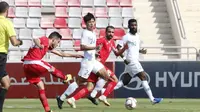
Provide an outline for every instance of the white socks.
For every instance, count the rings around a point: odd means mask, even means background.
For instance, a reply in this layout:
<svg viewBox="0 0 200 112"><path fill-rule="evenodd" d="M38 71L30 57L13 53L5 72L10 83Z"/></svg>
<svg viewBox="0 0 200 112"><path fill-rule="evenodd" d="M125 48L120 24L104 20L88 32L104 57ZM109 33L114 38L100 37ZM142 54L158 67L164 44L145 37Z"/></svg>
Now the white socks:
<svg viewBox="0 0 200 112"><path fill-rule="evenodd" d="M142 81L142 85L146 93L151 101L155 100L154 99L153 94L152 96L152 92L147 81L145 80L146 81Z"/></svg>
<svg viewBox="0 0 200 112"><path fill-rule="evenodd" d="M115 87L114 90L121 88L121 87L125 85L123 84L122 80L120 80Z"/></svg>
<svg viewBox="0 0 200 112"><path fill-rule="evenodd" d="M104 79L100 78L97 82L95 87L91 93L90 96L93 98L95 98L98 92L98 91L102 90L104 86L106 83L106 81Z"/></svg>
<svg viewBox="0 0 200 112"><path fill-rule="evenodd" d="M67 96L71 95L78 87L78 84L76 82L72 82L74 83L71 83L65 91L60 97L60 98L63 102L65 100Z"/></svg>

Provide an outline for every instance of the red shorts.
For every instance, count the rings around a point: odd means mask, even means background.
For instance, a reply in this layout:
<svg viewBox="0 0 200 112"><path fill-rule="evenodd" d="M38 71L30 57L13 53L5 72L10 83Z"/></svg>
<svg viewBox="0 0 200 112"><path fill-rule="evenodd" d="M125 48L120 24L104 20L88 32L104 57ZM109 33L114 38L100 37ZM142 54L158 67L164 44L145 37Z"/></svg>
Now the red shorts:
<svg viewBox="0 0 200 112"><path fill-rule="evenodd" d="M97 82L99 77L95 74L93 73L91 73L87 80L89 82L97 83L95 82ZM115 75L113 72L114 71L112 71L108 68L105 66L104 66L108 73L111 77Z"/></svg>
<svg viewBox="0 0 200 112"><path fill-rule="evenodd" d="M43 61L41 61L41 64L24 64L23 67L24 72L26 77L26 79L29 83L36 84L40 82L41 81L40 77L45 74L49 72L48 69L49 68L53 67L48 63Z"/></svg>

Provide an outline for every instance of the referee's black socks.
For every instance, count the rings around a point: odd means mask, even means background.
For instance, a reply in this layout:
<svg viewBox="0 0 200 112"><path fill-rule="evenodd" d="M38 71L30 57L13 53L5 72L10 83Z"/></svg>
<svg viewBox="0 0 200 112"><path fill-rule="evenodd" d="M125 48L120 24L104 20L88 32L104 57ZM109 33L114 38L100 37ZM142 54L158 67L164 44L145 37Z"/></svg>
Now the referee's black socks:
<svg viewBox="0 0 200 112"><path fill-rule="evenodd" d="M7 89L1 88L0 89L0 112L3 112L3 106L5 98L7 91Z"/></svg>

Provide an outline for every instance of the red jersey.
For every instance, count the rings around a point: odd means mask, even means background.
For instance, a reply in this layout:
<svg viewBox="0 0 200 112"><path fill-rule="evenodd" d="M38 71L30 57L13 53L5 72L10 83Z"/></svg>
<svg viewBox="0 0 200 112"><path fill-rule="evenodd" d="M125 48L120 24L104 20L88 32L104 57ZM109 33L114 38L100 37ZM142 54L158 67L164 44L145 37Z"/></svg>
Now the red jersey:
<svg viewBox="0 0 200 112"><path fill-rule="evenodd" d="M116 48L115 44L113 39L109 40L109 41L104 37L102 38L97 39L96 46L97 44L97 46L102 44L102 47L100 51L99 52L99 57L97 58L100 58L100 62L104 64L109 56L111 51L112 51L112 47Z"/></svg>
<svg viewBox="0 0 200 112"><path fill-rule="evenodd" d="M36 46L31 47L28 51L28 52L24 58L23 57L22 61L27 60L41 60L49 50L51 50L49 47L49 39L48 38L44 36L44 37L39 38L40 40L40 44L44 46L44 47L45 48L41 49L35 45Z"/></svg>

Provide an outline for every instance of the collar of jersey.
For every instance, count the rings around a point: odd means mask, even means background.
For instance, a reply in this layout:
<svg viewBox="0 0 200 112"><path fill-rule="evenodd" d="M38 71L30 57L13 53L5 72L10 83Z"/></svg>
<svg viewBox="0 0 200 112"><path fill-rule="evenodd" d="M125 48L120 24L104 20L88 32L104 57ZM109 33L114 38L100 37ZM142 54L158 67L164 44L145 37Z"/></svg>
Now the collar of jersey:
<svg viewBox="0 0 200 112"><path fill-rule="evenodd" d="M0 14L0 18L3 18L4 20L5 17L1 15Z"/></svg>

